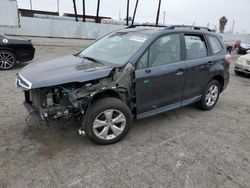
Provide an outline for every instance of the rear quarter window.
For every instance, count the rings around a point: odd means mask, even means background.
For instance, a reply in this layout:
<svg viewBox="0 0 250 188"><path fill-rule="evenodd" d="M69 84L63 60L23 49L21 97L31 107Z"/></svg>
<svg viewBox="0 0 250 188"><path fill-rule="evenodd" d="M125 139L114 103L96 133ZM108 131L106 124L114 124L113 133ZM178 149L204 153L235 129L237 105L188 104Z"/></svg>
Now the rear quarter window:
<svg viewBox="0 0 250 188"><path fill-rule="evenodd" d="M201 58L206 57L208 56L208 52L206 43L204 37L200 35L191 35L187 34L186 36L185 34L186 53L186 57L188 61L189 60Z"/></svg>
<svg viewBox="0 0 250 188"><path fill-rule="evenodd" d="M221 44L219 40L218 41L217 37L213 36L208 36L208 39L211 45L213 53L215 54L219 53L223 49Z"/></svg>

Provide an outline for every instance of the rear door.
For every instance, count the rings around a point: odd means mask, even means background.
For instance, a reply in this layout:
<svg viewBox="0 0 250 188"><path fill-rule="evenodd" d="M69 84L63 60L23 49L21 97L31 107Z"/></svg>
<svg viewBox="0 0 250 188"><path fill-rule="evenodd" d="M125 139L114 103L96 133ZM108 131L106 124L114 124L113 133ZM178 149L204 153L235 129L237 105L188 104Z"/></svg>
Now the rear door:
<svg viewBox="0 0 250 188"><path fill-rule="evenodd" d="M204 88L209 80L210 76L210 69L213 65L214 63L213 58L212 56L205 37L203 34L198 34L186 33L184 34L186 53L186 65L187 63L186 80L184 89L183 100L184 106L186 101L187 102L192 102L188 100L196 100L202 95Z"/></svg>
<svg viewBox="0 0 250 188"><path fill-rule="evenodd" d="M137 68L135 72L136 82L136 98L137 110L138 118L140 118L155 114L167 110L167 105L169 109L170 107L174 108L181 105L181 101L184 81L185 77L186 63L182 61L181 38L180 34L169 34L161 37L154 41L153 43L144 54L137 63Z"/></svg>

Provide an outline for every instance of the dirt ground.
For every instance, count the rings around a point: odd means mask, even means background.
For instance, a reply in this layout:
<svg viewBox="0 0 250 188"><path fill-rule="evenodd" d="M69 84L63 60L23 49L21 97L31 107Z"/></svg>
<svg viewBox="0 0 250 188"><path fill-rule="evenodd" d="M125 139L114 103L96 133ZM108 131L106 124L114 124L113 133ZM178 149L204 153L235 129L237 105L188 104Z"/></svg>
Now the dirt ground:
<svg viewBox="0 0 250 188"><path fill-rule="evenodd" d="M88 45L91 41L84 41L57 39L55 46L52 39L43 40L38 38L33 40L36 45L36 58L31 62L19 64L12 71L0 71L0 187L95 187L131 187L212 188L250 188L250 78L235 75L231 65L231 78L227 89L223 92L217 105L213 110L205 112L198 110L194 105L158 115L154 117L135 122L129 134L119 143L107 146L99 146L92 143L84 136L77 135L80 122L60 122L53 124L49 129L32 118L28 119L29 127L24 121L28 114L22 105L23 97L23 92L15 87L15 74L24 66L35 61L42 61L76 52Z"/></svg>

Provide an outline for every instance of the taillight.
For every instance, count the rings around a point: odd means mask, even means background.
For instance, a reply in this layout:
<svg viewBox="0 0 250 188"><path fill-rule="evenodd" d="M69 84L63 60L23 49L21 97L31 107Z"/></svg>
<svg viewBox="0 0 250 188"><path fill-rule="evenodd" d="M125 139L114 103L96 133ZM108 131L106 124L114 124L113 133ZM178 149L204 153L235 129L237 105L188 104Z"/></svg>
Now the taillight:
<svg viewBox="0 0 250 188"><path fill-rule="evenodd" d="M225 56L225 60L229 63L231 63L233 59L232 55L228 54Z"/></svg>

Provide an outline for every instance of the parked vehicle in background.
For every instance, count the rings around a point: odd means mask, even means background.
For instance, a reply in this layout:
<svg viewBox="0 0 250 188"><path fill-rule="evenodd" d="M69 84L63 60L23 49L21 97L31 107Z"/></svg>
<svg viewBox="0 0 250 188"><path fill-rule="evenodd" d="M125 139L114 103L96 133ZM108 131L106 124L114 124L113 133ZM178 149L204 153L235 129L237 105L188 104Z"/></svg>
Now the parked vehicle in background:
<svg viewBox="0 0 250 188"><path fill-rule="evenodd" d="M229 53L232 53L230 52L234 51L240 55L243 55L247 54L247 51L250 50L250 35L248 36L249 35L233 34L220 34L226 46Z"/></svg>
<svg viewBox="0 0 250 188"><path fill-rule="evenodd" d="M248 52L248 54L244 55L239 57L235 63L235 67L234 70L236 74L241 74L250 75L250 50L246 52Z"/></svg>
<svg viewBox="0 0 250 188"><path fill-rule="evenodd" d="M35 50L35 49L32 44L31 40L21 39L11 38L5 35L1 34L0 35L0 70L8 70L14 67L14 65L18 62L22 62L31 60L34 58Z"/></svg>
<svg viewBox="0 0 250 188"><path fill-rule="evenodd" d="M225 45L219 36L207 28L181 25L183 26L157 27L153 26L131 26L125 29L113 32L100 39L80 53L55 60L28 65L19 72L16 79L16 85L24 90L25 99L24 104L28 111L38 115L43 121L54 120L61 118L77 117L83 120L80 132L84 131L93 142L100 144L110 144L121 140L128 132L133 120L141 119L167 111L195 103L203 110L210 110L215 106L221 93L229 83L229 64L225 57L227 53Z"/></svg>
<svg viewBox="0 0 250 188"><path fill-rule="evenodd" d="M238 53L239 55L243 55L247 54L247 51L250 50L250 43L242 42L242 40L238 49Z"/></svg>

